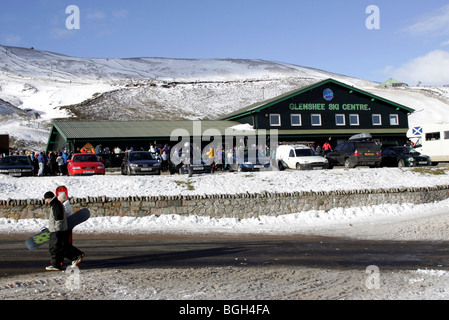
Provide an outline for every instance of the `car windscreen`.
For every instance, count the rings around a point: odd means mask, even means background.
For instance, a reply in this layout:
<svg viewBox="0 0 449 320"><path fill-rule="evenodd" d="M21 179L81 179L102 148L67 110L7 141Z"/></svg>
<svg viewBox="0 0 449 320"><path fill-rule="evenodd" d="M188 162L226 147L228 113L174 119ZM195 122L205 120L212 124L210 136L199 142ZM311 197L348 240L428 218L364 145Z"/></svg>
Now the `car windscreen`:
<svg viewBox="0 0 449 320"><path fill-rule="evenodd" d="M73 159L73 162L97 162L99 161L96 155L92 154L88 154L84 155L75 155Z"/></svg>
<svg viewBox="0 0 449 320"><path fill-rule="evenodd" d="M311 149L295 149L296 158L297 157L312 156L316 156L316 153Z"/></svg>
<svg viewBox="0 0 449 320"><path fill-rule="evenodd" d="M149 152L144 152L140 153L131 153L129 157L129 160L132 161L153 160L155 160L155 157L153 153Z"/></svg>
<svg viewBox="0 0 449 320"><path fill-rule="evenodd" d="M26 157L5 157L7 158L2 158L0 162L0 165L7 166L14 166L29 165L31 164L28 158Z"/></svg>

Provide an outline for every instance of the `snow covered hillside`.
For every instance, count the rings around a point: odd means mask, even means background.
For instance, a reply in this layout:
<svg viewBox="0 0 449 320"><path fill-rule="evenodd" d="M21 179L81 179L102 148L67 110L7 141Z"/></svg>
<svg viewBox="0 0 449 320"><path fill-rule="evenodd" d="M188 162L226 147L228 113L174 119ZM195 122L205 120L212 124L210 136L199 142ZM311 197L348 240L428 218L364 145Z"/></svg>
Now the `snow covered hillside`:
<svg viewBox="0 0 449 320"><path fill-rule="evenodd" d="M380 88L377 83L324 71L285 63L257 60L219 59L177 59L155 58L102 59L77 58L49 52L0 45L0 133L8 133L16 140L32 147L46 144L47 138L40 132L34 136L23 136L22 133L34 128L48 132L52 119L73 117L93 120L174 119L214 119L249 105L328 78L332 78L413 108L417 111L410 116L410 126L424 122L440 122L449 120L449 87L415 87L395 89ZM28 119L23 121L24 111L28 114ZM36 111L41 118L35 119Z"/></svg>

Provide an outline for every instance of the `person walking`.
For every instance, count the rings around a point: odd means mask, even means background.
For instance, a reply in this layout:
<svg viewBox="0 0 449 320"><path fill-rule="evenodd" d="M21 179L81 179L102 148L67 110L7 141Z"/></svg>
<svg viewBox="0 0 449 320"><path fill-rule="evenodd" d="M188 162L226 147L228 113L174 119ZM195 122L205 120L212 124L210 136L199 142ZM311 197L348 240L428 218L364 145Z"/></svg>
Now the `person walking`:
<svg viewBox="0 0 449 320"><path fill-rule="evenodd" d="M65 258L66 258L72 261L72 267L76 266L80 263L84 256L84 253L73 245L73 229L69 229L65 232L67 232L67 245L65 254ZM66 193L62 192L57 196L59 201L63 204L65 216L67 220L74 213L71 205Z"/></svg>
<svg viewBox="0 0 449 320"><path fill-rule="evenodd" d="M56 160L58 167L58 175L63 175L64 169L64 163L65 165L64 159L62 155L62 152L59 152L58 157L57 156Z"/></svg>
<svg viewBox="0 0 449 320"><path fill-rule="evenodd" d="M168 169L168 155L166 151L164 151L166 150L162 151L161 157L162 161L162 165L161 170L163 171L167 171Z"/></svg>
<svg viewBox="0 0 449 320"><path fill-rule="evenodd" d="M211 146L208 152L206 152L206 156L208 156L208 163L211 165L212 169L212 173L214 173L215 169L215 149L212 147Z"/></svg>
<svg viewBox="0 0 449 320"><path fill-rule="evenodd" d="M51 265L45 268L48 271L57 271L62 270L62 267L68 244L67 241L67 219L64 213L64 205L60 202L52 191L49 191L44 194L45 203L50 205L50 211L48 215L49 223L48 228L50 232L49 251L51 258Z"/></svg>
<svg viewBox="0 0 449 320"><path fill-rule="evenodd" d="M39 176L44 176L45 172L45 167L47 163L48 159L45 155L44 151L43 153L42 151L39 156L37 158L39 168L38 175Z"/></svg>
<svg viewBox="0 0 449 320"><path fill-rule="evenodd" d="M323 144L322 151L323 149L323 154L325 155L330 152L332 151L331 142L331 138L329 138L328 141L327 141Z"/></svg>

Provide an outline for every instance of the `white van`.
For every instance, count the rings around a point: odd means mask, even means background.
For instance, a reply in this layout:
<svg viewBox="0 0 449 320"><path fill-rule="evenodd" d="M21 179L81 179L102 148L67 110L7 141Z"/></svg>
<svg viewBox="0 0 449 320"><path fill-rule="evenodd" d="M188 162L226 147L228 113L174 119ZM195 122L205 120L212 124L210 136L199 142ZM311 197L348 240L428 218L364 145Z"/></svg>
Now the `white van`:
<svg viewBox="0 0 449 320"><path fill-rule="evenodd" d="M280 145L276 151L276 163L280 170L287 169L308 170L312 170L327 169L329 166L328 160L325 158L316 154L314 150L307 146L303 145Z"/></svg>
<svg viewBox="0 0 449 320"><path fill-rule="evenodd" d="M407 136L415 145L414 149L417 151L430 157L434 165L440 162L449 162L449 124L425 124L416 126L409 129Z"/></svg>

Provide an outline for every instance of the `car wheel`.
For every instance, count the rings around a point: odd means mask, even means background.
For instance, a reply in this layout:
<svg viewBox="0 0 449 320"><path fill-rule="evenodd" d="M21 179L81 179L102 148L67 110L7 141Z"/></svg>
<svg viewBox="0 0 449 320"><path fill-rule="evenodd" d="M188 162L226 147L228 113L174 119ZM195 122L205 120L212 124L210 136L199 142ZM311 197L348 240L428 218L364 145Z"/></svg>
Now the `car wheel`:
<svg viewBox="0 0 449 320"><path fill-rule="evenodd" d="M350 168L354 168L355 166L352 162L351 158L348 158L346 159L344 164L345 168L349 169Z"/></svg>
<svg viewBox="0 0 449 320"><path fill-rule="evenodd" d="M398 168L402 168L405 167L405 163L403 159L400 159L398 162Z"/></svg>
<svg viewBox="0 0 449 320"><path fill-rule="evenodd" d="M281 161L278 162L278 167L280 171L283 171L285 169Z"/></svg>
<svg viewBox="0 0 449 320"><path fill-rule="evenodd" d="M299 163L297 163L296 166L296 170L301 170L301 167Z"/></svg>

